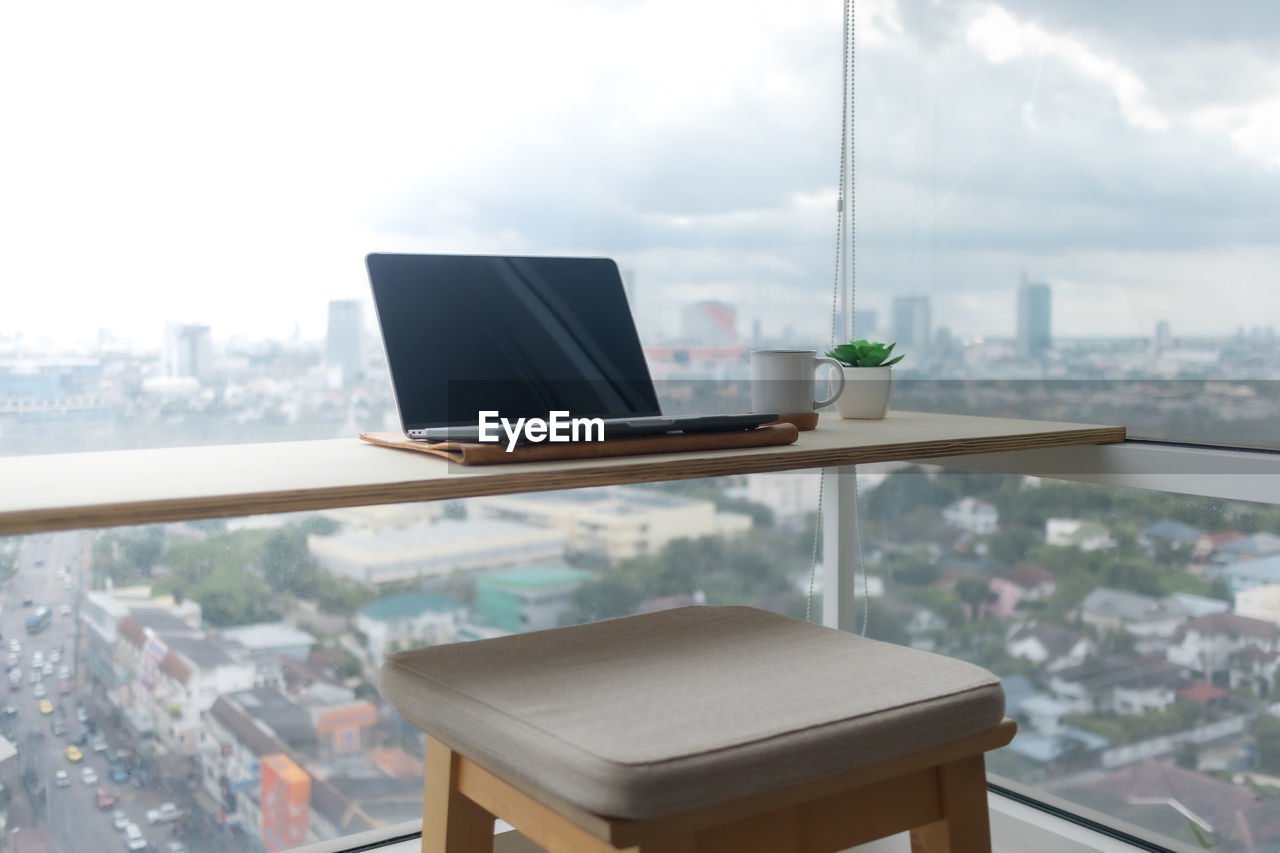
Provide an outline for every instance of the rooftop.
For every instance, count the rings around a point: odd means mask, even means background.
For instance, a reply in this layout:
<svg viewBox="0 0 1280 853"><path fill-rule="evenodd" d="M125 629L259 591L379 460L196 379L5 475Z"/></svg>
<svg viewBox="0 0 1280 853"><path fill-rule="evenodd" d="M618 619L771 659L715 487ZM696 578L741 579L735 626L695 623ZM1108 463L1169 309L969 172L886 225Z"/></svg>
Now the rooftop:
<svg viewBox="0 0 1280 853"><path fill-rule="evenodd" d="M1085 613L1101 617L1117 618L1127 622L1150 622L1185 616L1185 610L1176 602L1166 600L1162 601L1145 595L1103 587L1099 587L1090 593L1083 602L1082 609Z"/></svg>
<svg viewBox="0 0 1280 853"><path fill-rule="evenodd" d="M164 641L171 651L179 653L188 660L201 669L212 669L239 663L228 651L228 644L220 642L204 637L178 636L165 636Z"/></svg>
<svg viewBox="0 0 1280 853"><path fill-rule="evenodd" d="M589 572L573 568L563 563L550 563L484 573L476 582L488 586L502 586L528 588L554 586L583 582L591 579L593 575Z"/></svg>
<svg viewBox="0 0 1280 853"><path fill-rule="evenodd" d="M222 637L239 643L250 650L265 650L283 646L313 645L317 639L312 635L281 622L261 623L224 629L220 633Z"/></svg>
<svg viewBox="0 0 1280 853"><path fill-rule="evenodd" d="M414 618L428 612L444 613L449 612L462 612L467 609L465 605L450 597L432 593L402 593L367 605L357 611L358 615L378 621L390 621Z"/></svg>

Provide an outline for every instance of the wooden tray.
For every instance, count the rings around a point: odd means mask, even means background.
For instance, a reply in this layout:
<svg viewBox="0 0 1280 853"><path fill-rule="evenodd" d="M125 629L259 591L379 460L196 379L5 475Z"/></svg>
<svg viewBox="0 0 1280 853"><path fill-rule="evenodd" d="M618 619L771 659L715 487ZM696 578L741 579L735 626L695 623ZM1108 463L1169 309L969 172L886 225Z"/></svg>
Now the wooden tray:
<svg viewBox="0 0 1280 853"><path fill-rule="evenodd" d="M483 465L656 454L679 452L775 446L794 443L798 437L797 427L788 423L778 423L749 430L726 432L683 433L621 438L595 442L524 444L507 453L505 443L439 442L432 443L408 438L401 432L376 432L360 434L360 439L376 445L431 454L465 465Z"/></svg>

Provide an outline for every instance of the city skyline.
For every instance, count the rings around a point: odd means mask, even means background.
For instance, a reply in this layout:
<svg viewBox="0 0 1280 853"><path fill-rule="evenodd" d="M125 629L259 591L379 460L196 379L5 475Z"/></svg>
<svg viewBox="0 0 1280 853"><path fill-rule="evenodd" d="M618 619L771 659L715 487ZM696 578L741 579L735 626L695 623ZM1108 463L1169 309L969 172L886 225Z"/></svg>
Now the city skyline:
<svg viewBox="0 0 1280 853"><path fill-rule="evenodd" d="M465 7L442 12L405 8L397 26L282 4L245 29L231 11L189 27L175 43L131 19L84 7L85 30L59 41L76 59L65 63L37 37L17 41L0 56L0 68L33 84L15 95L0 205L0 280L7 284L2 334L85 342L102 327L151 347L165 322L197 323L252 338L318 337L328 299L365 298L364 254L372 250L606 255L637 274L639 326L651 334L675 334L680 306L697 301L734 301L744 319L818 338L828 321L840 114L839 9L817 0L743 15L739 6L714 0L683 12L677 34L661 1L600 8L502 6L509 28L495 34L490 13ZM918 8L891 0L858 4L857 261L860 299L886 316L892 298L924 293L956 335L996 334L1013 313L1007 286L1024 266L1055 290L1055 327L1064 336L1141 334L1160 318L1187 334L1226 335L1253 316L1279 316L1280 217L1271 201L1280 190L1280 140L1274 132L1273 47L1260 29L1187 3L1151 22L1140 38L1125 38L1127 20L1098 19L1078 3L962 2ZM662 64L637 48L601 50L599 34L621 29L665 48ZM14 11L13 31L60 32L55 13L37 6ZM225 49L237 51L236 68L210 77ZM299 19L309 20L315 40L292 39ZM1186 67L1212 67L1214 79L1197 83ZM276 44L295 50L283 79ZM291 111L278 109L283 84L296 94ZM452 34L423 52L422 32ZM100 133L83 133L84 116L96 116ZM340 63L322 45L348 44ZM169 68L162 81L140 70Z"/></svg>

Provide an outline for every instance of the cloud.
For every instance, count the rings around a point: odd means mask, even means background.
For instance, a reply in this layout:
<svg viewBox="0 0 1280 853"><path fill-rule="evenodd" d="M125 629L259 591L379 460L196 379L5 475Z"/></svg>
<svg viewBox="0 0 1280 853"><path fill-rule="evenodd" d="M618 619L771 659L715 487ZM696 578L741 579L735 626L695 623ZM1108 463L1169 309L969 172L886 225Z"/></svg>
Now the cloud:
<svg viewBox="0 0 1280 853"><path fill-rule="evenodd" d="M991 5L964 29L968 43L983 54L988 61L999 64L1029 56L1050 57L1061 61L1083 76L1110 88L1126 121L1136 127L1153 131L1168 130L1170 122L1161 112L1150 104L1146 85L1133 71L1111 58L1099 55L1075 38L1048 33L1037 24L1020 21L1002 7Z"/></svg>

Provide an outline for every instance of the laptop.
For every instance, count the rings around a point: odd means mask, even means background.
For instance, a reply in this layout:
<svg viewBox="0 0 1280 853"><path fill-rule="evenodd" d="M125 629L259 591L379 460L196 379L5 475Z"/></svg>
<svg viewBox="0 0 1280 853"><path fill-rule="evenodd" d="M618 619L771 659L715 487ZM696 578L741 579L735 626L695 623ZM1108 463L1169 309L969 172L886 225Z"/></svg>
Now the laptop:
<svg viewBox="0 0 1280 853"><path fill-rule="evenodd" d="M373 253L366 258L377 316L404 433L412 439L477 441L480 437L480 412L496 412L502 419L547 418L550 412L565 411L574 418L601 418L605 438L660 433L746 430L777 419L773 413L665 417L662 413L615 262L604 258L581 258Z"/></svg>

